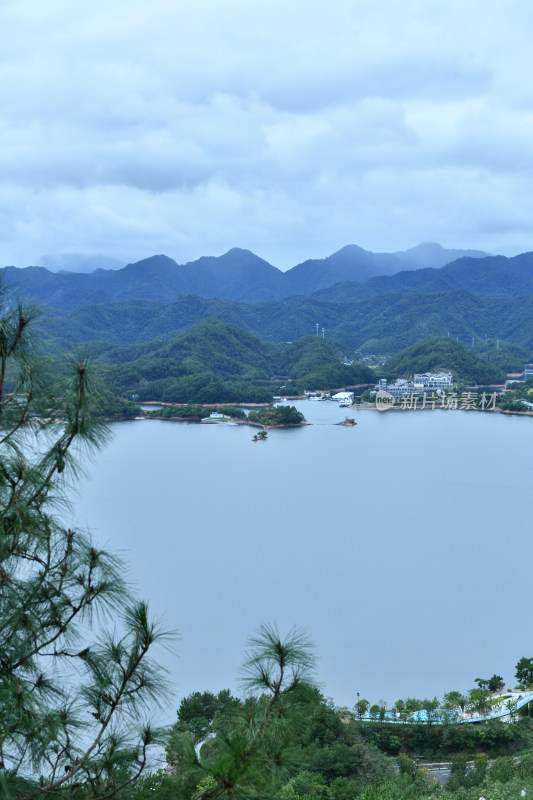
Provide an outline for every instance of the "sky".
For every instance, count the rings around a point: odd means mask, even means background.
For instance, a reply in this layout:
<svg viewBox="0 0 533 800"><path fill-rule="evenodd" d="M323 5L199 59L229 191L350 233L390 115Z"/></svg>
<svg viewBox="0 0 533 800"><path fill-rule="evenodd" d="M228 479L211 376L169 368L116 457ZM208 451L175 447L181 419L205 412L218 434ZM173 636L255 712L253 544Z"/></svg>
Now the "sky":
<svg viewBox="0 0 533 800"><path fill-rule="evenodd" d="M427 241L509 255L533 250L533 47L533 4L526 0L272 0L94 0L3 0L0 6L0 265L63 264L103 255L124 264L162 252L183 264L204 255L220 255L232 247L247 248L284 270L310 257L323 258L350 242L376 252L394 252Z"/></svg>

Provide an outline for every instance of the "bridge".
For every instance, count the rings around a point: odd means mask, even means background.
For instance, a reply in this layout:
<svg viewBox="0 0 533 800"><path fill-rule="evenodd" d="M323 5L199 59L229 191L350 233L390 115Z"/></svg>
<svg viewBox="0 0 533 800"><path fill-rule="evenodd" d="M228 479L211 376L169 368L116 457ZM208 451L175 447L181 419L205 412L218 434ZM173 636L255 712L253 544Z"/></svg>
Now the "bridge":
<svg viewBox="0 0 533 800"><path fill-rule="evenodd" d="M377 717L366 714L361 717L362 721L374 722L378 721L396 724L414 724L479 723L488 721L492 719L509 717L509 721L513 718L517 711L533 701L533 691L527 692L503 692L498 695L492 695L489 701L489 705L486 711L480 714L464 712L457 709L444 709L440 708L433 711L424 710L413 712L407 712L401 715L392 711L387 711Z"/></svg>

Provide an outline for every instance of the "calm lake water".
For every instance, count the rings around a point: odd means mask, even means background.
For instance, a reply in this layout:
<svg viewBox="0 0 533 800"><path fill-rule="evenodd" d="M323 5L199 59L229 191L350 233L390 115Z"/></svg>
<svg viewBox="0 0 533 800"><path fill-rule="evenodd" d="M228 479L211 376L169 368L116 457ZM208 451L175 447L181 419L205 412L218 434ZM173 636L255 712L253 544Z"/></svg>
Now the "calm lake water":
<svg viewBox="0 0 533 800"><path fill-rule="evenodd" d="M139 594L149 599L153 611L181 633L177 656L164 655L177 694L170 719L180 697L197 690L236 688L247 636L262 622L276 621L283 632L295 625L307 629L319 656L317 677L325 694L341 705L354 705L358 692L373 703L382 698L391 703L408 695L441 697L446 690L471 688L475 678L501 674L513 686L515 664L521 656L533 656L532 533L533 419L478 412L347 411L330 402L296 402L313 426L271 431L266 442L252 443L253 429L246 426L205 425L159 421L134 421L113 424L114 440L89 466L90 476L78 487L74 515L77 522L89 525L98 544L126 553ZM333 425L347 415L358 418L354 429Z"/></svg>

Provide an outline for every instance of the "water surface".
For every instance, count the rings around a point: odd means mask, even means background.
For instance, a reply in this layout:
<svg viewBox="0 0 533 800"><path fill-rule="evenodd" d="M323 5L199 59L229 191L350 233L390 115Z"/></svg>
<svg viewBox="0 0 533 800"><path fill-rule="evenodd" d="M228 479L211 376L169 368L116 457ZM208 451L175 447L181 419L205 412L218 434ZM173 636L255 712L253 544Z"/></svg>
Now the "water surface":
<svg viewBox="0 0 533 800"><path fill-rule="evenodd" d="M314 424L303 428L270 431L266 442L252 443L253 429L246 426L208 425L151 420L115 423L115 439L96 459L76 498L76 519L89 525L99 544L125 551L138 589L168 626L180 629L179 658L166 657L178 697L196 690L234 688L246 640L260 622L275 620L283 631L294 625L307 628L319 655L318 679L324 692L339 704L352 706L358 696L394 702L398 697L442 695L445 690L470 688L475 678L501 673L512 686L517 659L533 654L533 599L529 588L532 551L530 493L533 475L531 452L533 420L491 413L466 412L352 411L330 402L302 401L296 404ZM358 418L354 429L333 425L347 415Z"/></svg>

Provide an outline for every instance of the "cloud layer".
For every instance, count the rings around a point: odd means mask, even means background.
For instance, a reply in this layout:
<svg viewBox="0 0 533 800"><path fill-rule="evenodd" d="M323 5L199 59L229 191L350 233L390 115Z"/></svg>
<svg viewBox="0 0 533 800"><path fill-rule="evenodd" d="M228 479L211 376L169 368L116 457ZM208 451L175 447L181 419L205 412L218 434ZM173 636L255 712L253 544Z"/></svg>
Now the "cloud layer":
<svg viewBox="0 0 533 800"><path fill-rule="evenodd" d="M0 264L38 264L42 253L102 253L126 262L164 251L181 263L204 254L219 254L233 246L247 247L283 269L310 256L325 256L350 241L377 251L402 249L424 240L510 253L533 249L531 226L533 143L533 90L531 86L533 7L525 0L408 0L400 5L394 0L337 0L329 4L297 0L194 0L117 0L113 3L21 0L1 4L0 27L3 34L0 74Z"/></svg>

